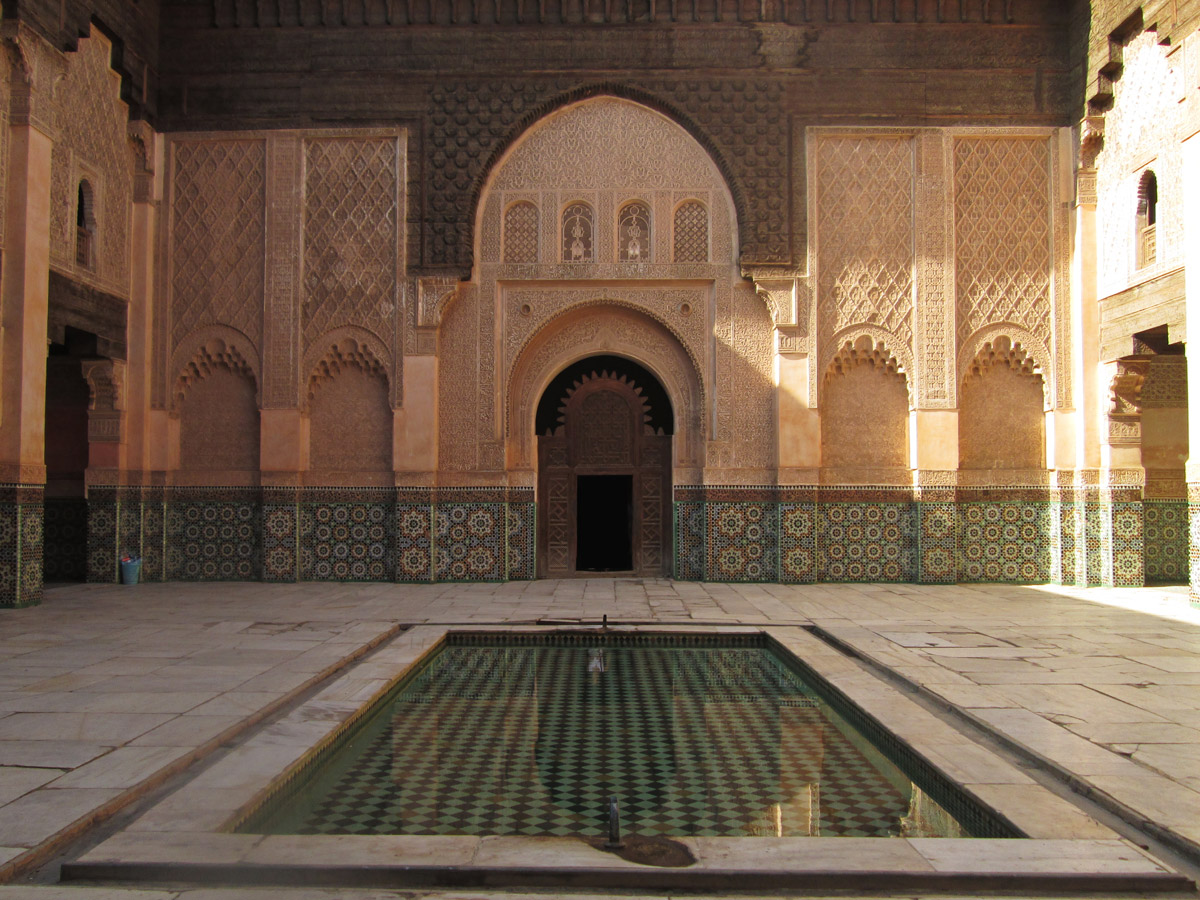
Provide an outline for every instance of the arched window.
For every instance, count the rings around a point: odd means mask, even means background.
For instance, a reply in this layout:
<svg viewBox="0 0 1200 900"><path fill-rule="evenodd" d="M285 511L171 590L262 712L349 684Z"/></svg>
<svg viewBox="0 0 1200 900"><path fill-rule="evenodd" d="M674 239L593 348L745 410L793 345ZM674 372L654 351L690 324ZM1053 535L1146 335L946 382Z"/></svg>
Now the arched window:
<svg viewBox="0 0 1200 900"><path fill-rule="evenodd" d="M586 203L576 201L565 208L562 215L562 257L564 262L592 262L594 258L594 216L592 208Z"/></svg>
<svg viewBox="0 0 1200 900"><path fill-rule="evenodd" d="M651 258L651 245L650 212L648 205L639 201L634 201L621 208L618 219L618 259L623 262L649 262Z"/></svg>
<svg viewBox="0 0 1200 900"><path fill-rule="evenodd" d="M698 200L687 200L677 208L674 215L673 254L673 262L707 262L709 257L709 229L707 208Z"/></svg>
<svg viewBox="0 0 1200 900"><path fill-rule="evenodd" d="M76 239L76 264L90 269L94 266L95 254L94 239L96 231L96 224L93 191L89 182L85 179L80 181L78 188L76 222L77 226Z"/></svg>
<svg viewBox="0 0 1200 900"><path fill-rule="evenodd" d="M505 212L503 234L503 262L508 263L536 263L538 259L538 209L532 202L523 201L514 204Z"/></svg>
<svg viewBox="0 0 1200 900"><path fill-rule="evenodd" d="M1153 170L1146 170L1139 181L1137 209L1137 232L1136 237L1138 267L1142 268L1153 264L1156 260L1156 225L1158 196L1157 179Z"/></svg>

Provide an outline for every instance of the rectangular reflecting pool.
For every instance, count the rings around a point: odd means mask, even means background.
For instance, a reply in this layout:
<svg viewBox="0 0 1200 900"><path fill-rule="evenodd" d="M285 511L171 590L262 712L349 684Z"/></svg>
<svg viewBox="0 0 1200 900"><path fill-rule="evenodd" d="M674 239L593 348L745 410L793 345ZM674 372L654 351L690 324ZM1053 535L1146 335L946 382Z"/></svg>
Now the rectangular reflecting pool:
<svg viewBox="0 0 1200 900"><path fill-rule="evenodd" d="M237 831L274 834L598 836L608 829L608 797L617 796L625 833L668 836L859 837L1019 837L1016 829L965 794L791 655L775 653L765 635L529 634L456 634L328 745L317 749L259 808L242 817Z"/></svg>

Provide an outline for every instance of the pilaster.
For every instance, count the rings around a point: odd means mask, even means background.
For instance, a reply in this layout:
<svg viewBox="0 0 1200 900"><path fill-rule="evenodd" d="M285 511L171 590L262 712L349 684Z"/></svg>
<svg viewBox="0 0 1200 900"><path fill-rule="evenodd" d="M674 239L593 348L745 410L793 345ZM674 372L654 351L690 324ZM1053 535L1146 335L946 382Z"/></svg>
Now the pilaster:
<svg viewBox="0 0 1200 900"><path fill-rule="evenodd" d="M0 605L21 606L40 603L42 588L43 502L45 475L45 413L48 305L51 139L25 115L15 114L8 134L9 148L4 260L0 291L0 486Z"/></svg>

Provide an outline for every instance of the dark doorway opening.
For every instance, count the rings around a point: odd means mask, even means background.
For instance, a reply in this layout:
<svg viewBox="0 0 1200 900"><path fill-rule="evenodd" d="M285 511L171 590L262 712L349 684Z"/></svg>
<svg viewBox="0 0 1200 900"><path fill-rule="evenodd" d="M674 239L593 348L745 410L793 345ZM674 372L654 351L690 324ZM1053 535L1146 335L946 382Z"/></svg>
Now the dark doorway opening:
<svg viewBox="0 0 1200 900"><path fill-rule="evenodd" d="M576 570L602 572L633 570L633 475L578 475L577 480L577 547Z"/></svg>

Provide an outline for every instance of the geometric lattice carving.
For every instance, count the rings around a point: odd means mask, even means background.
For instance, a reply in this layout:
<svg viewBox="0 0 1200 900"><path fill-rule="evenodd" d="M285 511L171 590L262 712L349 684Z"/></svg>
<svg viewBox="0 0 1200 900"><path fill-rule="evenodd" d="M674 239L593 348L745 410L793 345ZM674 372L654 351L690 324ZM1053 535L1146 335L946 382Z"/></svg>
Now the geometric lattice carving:
<svg viewBox="0 0 1200 900"><path fill-rule="evenodd" d="M903 344L911 346L912 333L913 199L913 143L910 138L882 137L821 137L817 152L817 185L821 330L826 337L831 336L851 325L874 324L895 335Z"/></svg>
<svg viewBox="0 0 1200 900"><path fill-rule="evenodd" d="M1002 336L984 344L968 368L968 374L979 376L992 367L1005 365L1021 374L1031 375L1040 374L1040 369L1020 343Z"/></svg>
<svg viewBox="0 0 1200 900"><path fill-rule="evenodd" d="M190 386L197 380L220 370L226 370L249 378L257 386L257 380L254 369L237 347L226 344L223 340L214 338L199 347L177 377L173 394L175 402L172 409L178 410Z"/></svg>
<svg viewBox="0 0 1200 900"><path fill-rule="evenodd" d="M578 202L570 205L562 212L562 258L564 262L592 262L594 253L593 240L594 212L587 203Z"/></svg>
<svg viewBox="0 0 1200 900"><path fill-rule="evenodd" d="M709 231L708 226L708 213L703 203L693 200L682 203L676 210L674 218L674 245L673 262L706 262L708 258Z"/></svg>
<svg viewBox="0 0 1200 900"><path fill-rule="evenodd" d="M1046 139L1002 138L970 138L958 140L954 147L958 335L961 340L988 324L1013 321L1036 335L1050 335L1050 262L1049 145Z"/></svg>
<svg viewBox="0 0 1200 900"><path fill-rule="evenodd" d="M507 263L535 263L538 259L538 208L532 203L523 201L513 205L505 212L503 235L503 260Z"/></svg>
<svg viewBox="0 0 1200 900"><path fill-rule="evenodd" d="M388 382L387 367L369 347L351 338L345 338L332 346L326 354L316 365L310 374L308 384L307 399L310 403L322 383L334 377L345 368L353 367Z"/></svg>
<svg viewBox="0 0 1200 900"><path fill-rule="evenodd" d="M1181 356L1153 356L1141 394L1142 408L1186 408L1188 399L1187 388L1187 357Z"/></svg>
<svg viewBox="0 0 1200 900"><path fill-rule="evenodd" d="M206 325L226 325L241 331L257 346L260 341L264 280L264 198L265 146L262 140L179 141L174 144L173 224L172 335L176 344L196 328Z"/></svg>
<svg viewBox="0 0 1200 900"><path fill-rule="evenodd" d="M306 140L306 194L304 236L304 336L306 345L336 326L357 325L385 338L395 314L398 216L397 143L395 138L369 140L338 138Z"/></svg>
<svg viewBox="0 0 1200 900"><path fill-rule="evenodd" d="M641 202L633 202L622 207L618 219L618 257L621 262L651 262L650 210L646 204Z"/></svg>

